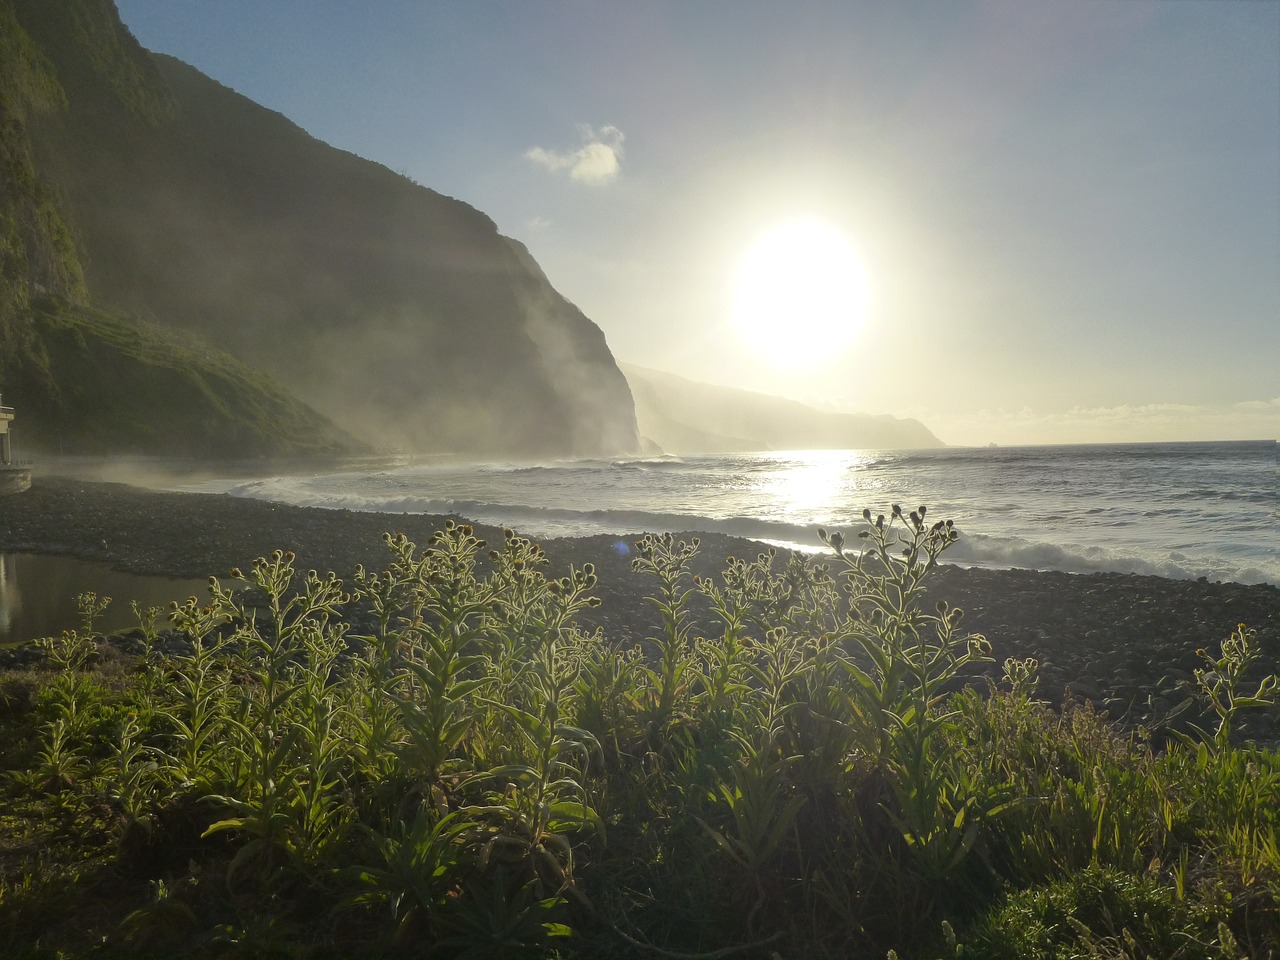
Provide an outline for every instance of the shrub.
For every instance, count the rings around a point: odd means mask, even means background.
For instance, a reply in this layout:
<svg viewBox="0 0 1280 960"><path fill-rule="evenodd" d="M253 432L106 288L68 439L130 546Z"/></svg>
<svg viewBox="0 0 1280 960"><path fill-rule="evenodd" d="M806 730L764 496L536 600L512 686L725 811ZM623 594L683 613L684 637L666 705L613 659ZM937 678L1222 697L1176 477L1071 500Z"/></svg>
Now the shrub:
<svg viewBox="0 0 1280 960"><path fill-rule="evenodd" d="M923 583L957 535L952 525L894 507L887 517L866 514L855 551L839 532L820 532L833 554L822 563L765 551L752 560L730 558L718 579L692 576L698 542L651 535L637 544L637 573L654 578L662 628L641 650L620 650L575 625L597 582L590 566L554 578L538 545L509 531L492 551L467 526L450 524L423 547L388 536L389 563L346 580L296 570L296 557L280 552L173 611L187 647L165 655L144 615L145 652L128 684L95 681L91 598L84 628L49 646L57 667L32 707L40 737L5 790L35 822L46 813L76 848L128 880L107 896L65 862L56 902L46 857L7 861L0 920L20 921L32 948L83 947L90 932L128 951L184 940L195 955L395 952L445 957L634 954L934 955L959 936L967 956L1226 956L1274 948L1280 772L1274 752L1236 747L1217 730L1160 754L1114 731L1084 707L1056 713L1033 700L1035 663L1007 661L1003 681L983 696L962 681L990 649L946 603L923 609ZM1250 701L1206 677L1203 684L1226 724ZM91 931L47 917L95 902Z"/></svg>

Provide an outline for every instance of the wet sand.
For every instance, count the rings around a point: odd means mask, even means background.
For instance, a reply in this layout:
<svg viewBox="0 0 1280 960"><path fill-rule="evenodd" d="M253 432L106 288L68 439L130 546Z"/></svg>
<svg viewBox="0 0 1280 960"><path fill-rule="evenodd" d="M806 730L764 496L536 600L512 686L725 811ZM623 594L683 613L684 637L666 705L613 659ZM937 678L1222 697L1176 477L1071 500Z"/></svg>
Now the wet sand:
<svg viewBox="0 0 1280 960"><path fill-rule="evenodd" d="M1153 725L1187 698L1199 647L1214 649L1241 622L1257 630L1267 670L1276 670L1280 651L1280 588L1120 574L1074 574L943 566L933 577L932 594L966 610L965 627L988 636L997 665L1007 657L1037 656L1042 662L1040 696L1058 703L1067 688L1123 721ZM220 576L276 549L294 550L300 567L346 575L358 564L380 568L387 556L382 534L389 531L423 544L446 521L444 517L301 508L217 494L162 493L120 484L37 476L30 490L0 499L0 551L66 555L105 562L120 570L177 577ZM602 627L612 642L629 644L642 641L657 629L653 606L645 600L652 582L630 570L629 546L641 535L544 540L553 573L560 576L570 564L594 563L600 575L599 593L604 601L586 625ZM728 555L755 557L765 546L738 538L701 534L702 552L694 569L708 575L718 572ZM1268 741L1280 727L1276 710L1252 719L1247 731ZM477 526L478 535L494 544L501 543L501 530Z"/></svg>

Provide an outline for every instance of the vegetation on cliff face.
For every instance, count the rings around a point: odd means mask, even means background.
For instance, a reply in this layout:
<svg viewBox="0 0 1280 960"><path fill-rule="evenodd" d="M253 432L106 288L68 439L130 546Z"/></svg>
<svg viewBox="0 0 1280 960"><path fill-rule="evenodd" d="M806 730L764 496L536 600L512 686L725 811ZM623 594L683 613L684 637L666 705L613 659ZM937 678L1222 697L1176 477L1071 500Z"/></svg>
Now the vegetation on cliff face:
<svg viewBox="0 0 1280 960"><path fill-rule="evenodd" d="M0 58L6 73L0 88L0 389L21 409L20 434L23 451L118 452L223 457L357 452L363 446L262 376L193 337L92 309L81 254L66 211L65 195L47 180L32 133L66 115L69 107L64 81L91 100L93 110L124 110L138 121L154 125L172 113L172 105L153 65L120 24L111 3L28 3L0 0Z"/></svg>
<svg viewBox="0 0 1280 960"><path fill-rule="evenodd" d="M34 111L57 109L65 105L64 94L54 75L51 64L18 23L11 0L0 0L0 63L4 64L4 79L0 86L0 359L32 351L27 311L33 293L64 297L74 301L83 301L85 293L82 271L71 237L51 192L38 176L27 125Z"/></svg>
<svg viewBox="0 0 1280 960"><path fill-rule="evenodd" d="M40 437L41 449L53 452L166 454L198 458L234 458L351 453L361 451L362 445L264 376L224 353L161 326L43 298L29 310L29 339L35 346L6 365L5 388L22 399L22 436Z"/></svg>
<svg viewBox="0 0 1280 960"><path fill-rule="evenodd" d="M340 579L297 571L293 554L276 553L174 609L177 634L160 635L157 610L143 611L128 655L98 642L91 627L104 599L83 597L84 627L44 643L48 670L0 675L0 754L10 774L0 782L0 926L20 955L251 957L793 957L1244 960L1280 950L1280 758L1239 738L1241 713L1276 705L1278 677L1253 678L1259 655L1253 632L1239 625L1194 675L1209 718L1162 745L1117 731L1089 709L1038 702L1036 661L1008 659L989 690L965 687L964 676L991 654L986 639L961 629L961 610L923 602L930 572L957 535L952 525L894 507L889 517L866 517L858 540L820 533L833 552L826 565L772 555L730 560L717 579L690 574L699 543L649 536L635 544L635 573L651 578L661 629L632 650L576 626L597 581L590 565L552 577L540 547L509 532L493 552L467 526L449 525L423 547L389 535L387 567Z"/></svg>
<svg viewBox="0 0 1280 960"><path fill-rule="evenodd" d="M627 452L638 446L631 395L598 328L553 289L525 249L503 237L484 214L367 161L320 143L283 117L236 94L181 62L143 50L119 21L110 0L4 0L65 95L65 108L43 110L28 124L36 171L57 195L76 239L93 304L112 313L142 317L193 332L277 381L344 427L376 443L406 449L565 455Z"/></svg>
<svg viewBox="0 0 1280 960"><path fill-rule="evenodd" d="M21 26L50 62L73 107L114 112L122 108L130 115L154 124L173 115L173 102L148 55L121 21L113 0L5 0L14 7Z"/></svg>

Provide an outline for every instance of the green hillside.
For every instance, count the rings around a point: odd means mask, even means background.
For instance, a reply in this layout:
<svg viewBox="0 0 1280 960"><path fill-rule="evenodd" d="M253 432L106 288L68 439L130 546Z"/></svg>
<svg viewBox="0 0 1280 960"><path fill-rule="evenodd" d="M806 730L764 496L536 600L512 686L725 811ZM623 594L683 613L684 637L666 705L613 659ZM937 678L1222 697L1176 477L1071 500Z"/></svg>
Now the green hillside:
<svg viewBox="0 0 1280 960"><path fill-rule="evenodd" d="M0 0L64 96L32 112L26 127L35 171L60 208L74 238L93 306L183 329L215 344L270 377L349 431L389 448L564 455L627 452L638 446L631 395L599 329L552 287L531 257L478 210L311 137L287 119L242 97L175 59L145 52L120 21L110 0Z"/></svg>
<svg viewBox="0 0 1280 960"><path fill-rule="evenodd" d="M230 356L192 339L184 343L173 332L157 326L47 299L36 302L30 312L29 341L35 346L6 364L5 389L11 401L21 400L20 435L44 450L95 454L132 453L224 458L335 454L359 451L362 445L268 379Z"/></svg>
<svg viewBox="0 0 1280 960"><path fill-rule="evenodd" d="M0 84L0 359L29 348L27 310L33 290L81 302L85 295L82 271L72 238L50 190L38 175L27 125L33 113L65 108L65 96L54 75L52 65L18 23L11 0L0 0L0 62L3 66L3 80Z"/></svg>
<svg viewBox="0 0 1280 960"><path fill-rule="evenodd" d="M4 82L0 84L0 389L19 410L18 434L25 452L136 453L225 457L356 452L364 447L269 380L195 338L92 309L79 245L59 189L49 182L31 131L68 112L68 99L59 75L96 94L97 104L118 104L153 123L173 109L154 70L122 54L131 39L119 24L112 5L77 4L66 7L70 20L54 19L55 5L31 6L0 0L0 61L4 66ZM61 25L84 53L65 76L26 26L34 25L34 35L48 37Z"/></svg>

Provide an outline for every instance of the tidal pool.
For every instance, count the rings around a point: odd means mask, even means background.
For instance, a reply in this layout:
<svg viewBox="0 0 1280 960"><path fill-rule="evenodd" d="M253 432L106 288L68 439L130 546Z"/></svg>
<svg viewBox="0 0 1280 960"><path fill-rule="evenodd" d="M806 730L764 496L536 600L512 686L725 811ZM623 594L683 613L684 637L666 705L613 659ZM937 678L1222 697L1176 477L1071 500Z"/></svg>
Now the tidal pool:
<svg viewBox="0 0 1280 960"><path fill-rule="evenodd" d="M112 598L112 602L95 624L96 629L108 632L138 625L130 603L136 600L143 608L154 606L165 610L156 624L162 628L168 625L166 615L170 602L192 596L207 597L207 580L181 579L119 572L103 563L58 556L23 553L0 553L0 646L12 645L43 637L60 635L62 631L82 626L76 599L85 591Z"/></svg>

